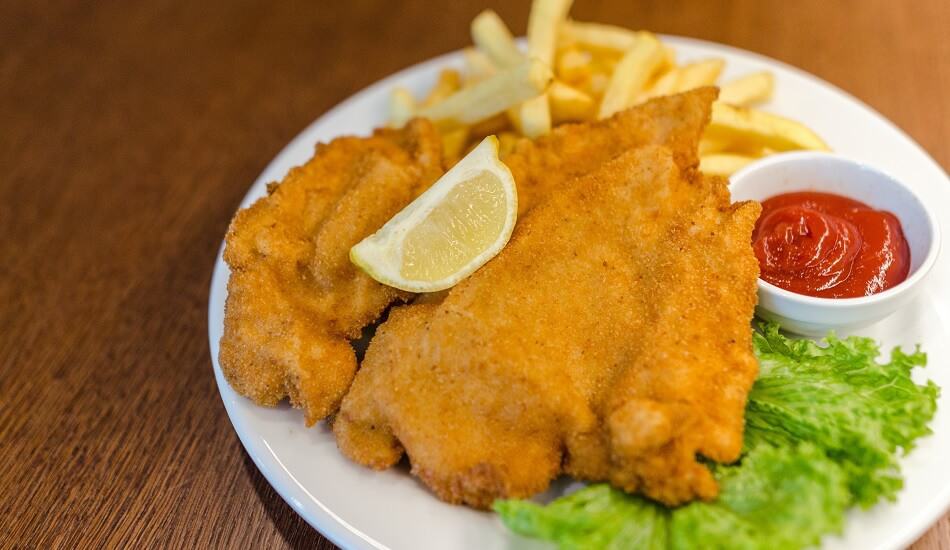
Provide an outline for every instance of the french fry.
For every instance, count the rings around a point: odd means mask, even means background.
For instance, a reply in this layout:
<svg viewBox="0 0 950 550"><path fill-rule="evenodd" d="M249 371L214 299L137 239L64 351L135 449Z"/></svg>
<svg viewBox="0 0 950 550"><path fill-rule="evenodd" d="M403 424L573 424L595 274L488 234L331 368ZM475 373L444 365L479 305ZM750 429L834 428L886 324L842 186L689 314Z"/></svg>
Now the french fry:
<svg viewBox="0 0 950 550"><path fill-rule="evenodd" d="M442 143L443 157L448 160L447 164L452 164L460 158L462 153L468 142L470 132L469 128L464 126L441 133Z"/></svg>
<svg viewBox="0 0 950 550"><path fill-rule="evenodd" d="M711 121L706 130L707 135L715 139L726 139L734 142L745 143L751 142L778 151L797 150L801 149L812 150L829 150L827 144L814 132L801 123L776 115L747 108L737 107L717 101L713 105Z"/></svg>
<svg viewBox="0 0 950 550"><path fill-rule="evenodd" d="M533 0L528 23L528 56L550 66L554 65L556 42L559 28L567 16L572 0ZM548 97L544 94L525 102L521 107L519 119L522 133L529 138L533 138L550 133L551 127L551 116Z"/></svg>
<svg viewBox="0 0 950 550"><path fill-rule="evenodd" d="M561 25L558 35L559 43L565 46L572 45L581 45L588 48L602 50L610 50L618 52L625 52L633 47L637 41L637 33L624 28L612 25L572 21L568 20Z"/></svg>
<svg viewBox="0 0 950 550"><path fill-rule="evenodd" d="M480 140L489 135L495 135L507 130L511 127L511 123L506 113L502 112L469 126L471 138Z"/></svg>
<svg viewBox="0 0 950 550"><path fill-rule="evenodd" d="M533 0L529 16L527 33L528 39L528 56L538 59L550 66L554 66L554 58L559 29L566 18L573 0Z"/></svg>
<svg viewBox="0 0 950 550"><path fill-rule="evenodd" d="M463 49L463 56L466 68L465 75L465 84L469 85L489 77L493 75L497 70L494 64L486 54L475 48L469 48Z"/></svg>
<svg viewBox="0 0 950 550"><path fill-rule="evenodd" d="M417 108L415 99L407 89L400 87L396 87L391 91L388 105L390 126L396 128L401 128L414 116Z"/></svg>
<svg viewBox="0 0 950 550"><path fill-rule="evenodd" d="M640 32L636 44L625 53L615 68L601 102L598 117L605 118L632 105L643 89L644 85L663 60L663 49L657 38L652 33Z"/></svg>
<svg viewBox="0 0 950 550"><path fill-rule="evenodd" d="M706 131L700 139L698 151L700 156L716 153L729 153L758 158L779 152L774 149L764 146L760 143L753 140L743 139L730 139L730 136L721 134L712 136Z"/></svg>
<svg viewBox="0 0 950 550"><path fill-rule="evenodd" d="M477 123L522 102L535 97L544 92L553 78L551 71L545 64L537 60L529 59L514 67L503 70L488 78L469 87L462 89L436 104L421 109L415 114L432 119L442 129Z"/></svg>
<svg viewBox="0 0 950 550"><path fill-rule="evenodd" d="M658 73L664 73L677 67L676 60L675 50L671 47L664 44L663 47L663 60L657 70Z"/></svg>
<svg viewBox="0 0 950 550"><path fill-rule="evenodd" d="M521 131L524 136L532 139L550 133L552 125L551 113L547 94L542 94L523 103L520 108L520 119Z"/></svg>
<svg viewBox="0 0 950 550"><path fill-rule="evenodd" d="M669 46L663 43L663 64L661 68L665 70L669 70L676 66L676 50Z"/></svg>
<svg viewBox="0 0 950 550"><path fill-rule="evenodd" d="M730 145L729 140L724 137L711 137L705 134L701 137L697 151L700 157L715 153L719 153L728 149Z"/></svg>
<svg viewBox="0 0 950 550"><path fill-rule="evenodd" d="M391 125L401 125L414 115L432 118L442 132L447 158L462 154L471 143L487 135L499 135L502 152L509 151L520 136L532 138L548 133L554 124L603 118L653 97L677 93L716 83L724 67L724 60L715 58L678 66L674 50L647 31L633 31L618 26L567 20L567 13L573 0L533 0L529 17L527 52L521 53L508 27L493 10L485 10L470 23L474 47L464 50L466 71L463 83L455 71L444 71L429 96L418 105L405 89L394 90L390 102ZM774 89L773 74L760 71L724 84L713 108L712 119L698 145L704 171L727 176L754 159L777 152L799 149L828 150L827 145L812 131L796 121L743 107L769 99Z"/></svg>
<svg viewBox="0 0 950 550"><path fill-rule="evenodd" d="M559 53L556 59L555 67L557 77L562 80L571 83L579 83L585 81L591 75L591 69L592 55L588 52L583 51L575 48L569 48Z"/></svg>
<svg viewBox="0 0 950 550"><path fill-rule="evenodd" d="M639 95L635 103L638 104L650 99L674 93L680 74L680 70L677 66L661 74L653 82L646 90Z"/></svg>
<svg viewBox="0 0 950 550"><path fill-rule="evenodd" d="M603 73L593 73L588 81L587 90L592 96L598 98L602 98L610 82L610 76Z"/></svg>
<svg viewBox="0 0 950 550"><path fill-rule="evenodd" d="M678 78L673 93L679 93L694 89L699 87L712 85L716 82L724 67L725 63L723 59L711 59L688 64L680 68Z"/></svg>
<svg viewBox="0 0 950 550"><path fill-rule="evenodd" d="M766 101L771 97L774 87L774 77L770 72L764 71L763 72L753 73L725 84L721 86L719 98L721 102L739 106L746 106Z"/></svg>
<svg viewBox="0 0 950 550"><path fill-rule="evenodd" d="M556 81L551 84L548 90L552 121L556 124L571 121L580 121L592 119L595 112L596 104L591 96L562 82Z"/></svg>
<svg viewBox="0 0 950 550"><path fill-rule="evenodd" d="M598 54L593 56L592 63L594 70L605 73L609 75L613 73L623 56L619 56L608 54Z"/></svg>
<svg viewBox="0 0 950 550"><path fill-rule="evenodd" d="M530 108L541 108L541 106L528 107L528 111L529 119L526 124L523 114L525 114L525 107L531 101L527 101L519 105L513 107L506 110L506 116L512 128L519 134L523 136L529 136L529 134L535 132L537 127L533 128L530 127L534 121L544 116L544 113L531 113Z"/></svg>
<svg viewBox="0 0 950 550"><path fill-rule="evenodd" d="M474 44L490 59L495 66L503 69L518 65L523 59L523 55L516 45L510 31L501 18L494 11L489 9L482 12L474 18L471 24L471 33Z"/></svg>
<svg viewBox="0 0 950 550"><path fill-rule="evenodd" d="M640 94L635 103L641 103L652 98L687 91L694 88L714 84L724 65L722 60L714 59L693 63L679 67L674 66L665 72L661 72L660 76L653 81L644 92Z"/></svg>
<svg viewBox="0 0 950 550"><path fill-rule="evenodd" d="M755 157L736 154L722 153L715 153L700 157L700 170L707 174L728 177L734 173L755 160Z"/></svg>
<svg viewBox="0 0 950 550"><path fill-rule="evenodd" d="M503 132L497 136L499 140L499 156L503 158L513 151L518 142L523 138L514 132Z"/></svg>
<svg viewBox="0 0 950 550"><path fill-rule="evenodd" d="M615 52L609 51L593 51L569 48L563 51L564 64L574 64L567 67L574 70L564 70L565 77L561 77L562 81L590 95L599 101L605 91L614 68L621 57Z"/></svg>
<svg viewBox="0 0 950 550"><path fill-rule="evenodd" d="M427 107L435 104L450 96L461 88L461 77L457 70L451 69L446 69L441 71L436 83L430 91L428 95L421 103L421 107Z"/></svg>
<svg viewBox="0 0 950 550"><path fill-rule="evenodd" d="M519 105L507 109L505 113L508 120L517 133L522 134L524 133L523 130L521 118L521 110Z"/></svg>

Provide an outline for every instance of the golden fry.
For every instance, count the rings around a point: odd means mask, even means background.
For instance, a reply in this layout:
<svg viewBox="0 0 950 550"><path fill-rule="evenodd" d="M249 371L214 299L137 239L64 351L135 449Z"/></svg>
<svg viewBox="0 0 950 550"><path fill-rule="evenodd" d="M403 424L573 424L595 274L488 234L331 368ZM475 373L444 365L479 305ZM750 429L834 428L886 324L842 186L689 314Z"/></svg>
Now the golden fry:
<svg viewBox="0 0 950 550"><path fill-rule="evenodd" d="M663 61L663 49L657 38L651 33L643 32L638 35L638 41L622 58L611 77L600 106L598 118L606 118L615 113L631 106L639 95L649 78Z"/></svg>
<svg viewBox="0 0 950 550"><path fill-rule="evenodd" d="M635 102L638 104L653 98L673 94L676 87L680 73L680 68L674 67L669 70L660 74L646 90L640 94Z"/></svg>
<svg viewBox="0 0 950 550"><path fill-rule="evenodd" d="M542 94L534 98L524 102L520 107L520 125L522 134L532 139L547 134L551 131L552 123L548 97L547 94Z"/></svg>
<svg viewBox="0 0 950 550"><path fill-rule="evenodd" d="M753 73L725 84L721 87L719 101L738 106L746 106L766 101L771 97L774 87L774 77L770 72L764 71L763 72Z"/></svg>
<svg viewBox="0 0 950 550"><path fill-rule="evenodd" d="M590 53L575 48L571 48L561 52L557 57L555 66L557 77L563 81L571 83L579 83L588 79L591 73L591 65L593 58Z"/></svg>
<svg viewBox="0 0 950 550"><path fill-rule="evenodd" d="M445 69L440 72L437 82L430 91L428 95L421 104L422 107L427 107L437 103L452 95L461 88L461 77L457 70L451 69Z"/></svg>
<svg viewBox="0 0 950 550"><path fill-rule="evenodd" d="M441 133L443 154L447 165L452 165L460 158L463 151L468 143L470 134L470 129L466 127L461 127L456 129L447 131Z"/></svg>
<svg viewBox="0 0 950 550"><path fill-rule="evenodd" d="M798 122L780 116L751 109L733 106L717 101L713 106L711 121L706 131L709 136L716 139L725 139L744 144L753 143L779 151L797 150L801 149L812 150L829 150L828 146L815 132Z"/></svg>
<svg viewBox="0 0 950 550"><path fill-rule="evenodd" d="M678 71L678 77L673 92L678 93L688 91L696 88L715 84L724 67L725 63L723 59L711 59L688 64L682 67Z"/></svg>
<svg viewBox="0 0 950 550"><path fill-rule="evenodd" d="M490 135L494 135L509 129L511 127L511 123L506 113L502 112L472 125L469 127L471 138L479 140Z"/></svg>
<svg viewBox="0 0 950 550"><path fill-rule="evenodd" d="M610 81L610 77L603 73L596 73L591 75L587 87L588 92L594 97L601 98L605 93Z"/></svg>
<svg viewBox="0 0 950 550"><path fill-rule="evenodd" d="M499 144L499 155L502 159L513 151L518 141L522 139L517 133L507 131L498 134Z"/></svg>
<svg viewBox="0 0 950 550"><path fill-rule="evenodd" d="M573 0L533 0L529 17L527 33L528 37L528 56L538 59L549 66L553 66L556 43L559 29L565 20Z"/></svg>
<svg viewBox="0 0 950 550"><path fill-rule="evenodd" d="M704 134L699 143L698 152L701 157L714 153L722 152L728 149L731 144L730 144L729 140L722 136L715 138L708 135Z"/></svg>
<svg viewBox="0 0 950 550"><path fill-rule="evenodd" d="M501 18L494 11L489 9L482 12L474 18L471 24L471 33L473 41L480 51L488 57L494 65L500 68L507 68L515 66L521 62L524 56L517 47L509 30Z"/></svg>
<svg viewBox="0 0 950 550"><path fill-rule="evenodd" d="M657 70L658 73L662 73L676 68L677 67L675 51L672 47L662 44L663 52L663 59Z"/></svg>
<svg viewBox="0 0 950 550"><path fill-rule="evenodd" d="M515 107L508 108L505 112L506 117L511 125L518 134L523 134L522 128L520 106L513 106Z"/></svg>
<svg viewBox="0 0 950 550"><path fill-rule="evenodd" d="M479 50L471 47L463 49L463 55L466 67L465 76L465 85L469 85L482 80L491 76L497 72L496 67L486 54Z"/></svg>
<svg viewBox="0 0 950 550"><path fill-rule="evenodd" d="M396 87L391 91L389 101L389 123L392 128L401 128L414 116L417 107L415 99L407 89L400 87Z"/></svg>
<svg viewBox="0 0 950 550"><path fill-rule="evenodd" d="M564 45L581 45L588 48L600 50L611 50L617 52L624 52L632 48L637 43L637 33L624 28L612 25L572 21L568 20L559 29L559 41Z"/></svg>
<svg viewBox="0 0 950 550"><path fill-rule="evenodd" d="M596 108L596 103L590 95L559 81L554 81L550 87L547 94L549 99L552 119L555 124L572 121L583 121L592 119Z"/></svg>
<svg viewBox="0 0 950 550"><path fill-rule="evenodd" d="M727 177L754 161L755 157L743 155L726 153L717 153L701 156L700 162L700 170L706 174Z"/></svg>
<svg viewBox="0 0 950 550"><path fill-rule="evenodd" d="M551 71L547 66L536 60L527 60L516 66L499 72L491 77L466 88L460 90L437 104L420 109L416 115L433 119L442 129L477 123L511 107L543 93L553 78Z"/></svg>
<svg viewBox="0 0 950 550"><path fill-rule="evenodd" d="M554 65L556 43L558 29L567 16L572 0L533 0L529 17L528 28L528 56L550 66ZM521 107L519 119L522 133L526 136L532 138L548 134L551 130L551 116L548 97L544 94L525 102Z"/></svg>

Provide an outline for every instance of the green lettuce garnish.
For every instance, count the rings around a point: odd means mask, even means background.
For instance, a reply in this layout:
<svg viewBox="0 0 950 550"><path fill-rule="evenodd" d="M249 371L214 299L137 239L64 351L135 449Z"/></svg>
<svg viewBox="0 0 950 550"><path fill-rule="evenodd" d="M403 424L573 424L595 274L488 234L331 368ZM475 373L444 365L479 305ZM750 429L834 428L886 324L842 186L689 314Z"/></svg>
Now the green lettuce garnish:
<svg viewBox="0 0 950 550"><path fill-rule="evenodd" d="M668 510L642 498L631 498L605 484L596 484L559 499L546 506L523 500L497 500L494 507L508 527L520 534L557 542L561 548L570 549L597 548L606 549L641 548L645 550L660 550L668 547L667 534Z"/></svg>
<svg viewBox="0 0 950 550"><path fill-rule="evenodd" d="M696 502L669 512L671 548L682 549L702 548L747 549L769 548L778 550L799 548L803 546L817 544L824 533L840 531L851 499L847 485L847 477L843 469L815 446L808 444L777 448L763 442L742 457L741 466L718 467L716 472L721 488L721 498L711 503Z"/></svg>
<svg viewBox="0 0 950 550"><path fill-rule="evenodd" d="M761 548L790 549L818 542L822 534L840 529L850 499L844 470L815 447L807 444L791 448L776 448L764 442L744 456L741 467L718 467L716 472L721 486L721 498L713 503L694 503L672 511L642 498L630 496L605 484L594 485L558 499L546 506L519 500L498 501L494 507L509 528L524 535L556 542L563 549L606 549L641 548L653 550L700 548Z"/></svg>
<svg viewBox="0 0 950 550"><path fill-rule="evenodd" d="M778 325L770 324L754 336L754 348L760 363L760 374L749 397L746 415L746 445L751 446L760 441L767 441L779 446L789 446L801 441L809 441L823 450L846 470L849 476L849 487L856 503L868 508L882 497L892 500L903 485L896 459L898 449L909 452L915 439L931 433L928 424L935 412L939 389L931 382L920 387L911 380L911 369L926 365L926 355L918 349L910 355L895 347L887 364L878 364L879 346L870 338L853 337L842 340L829 334L825 348L810 340L792 340L780 335Z"/></svg>
<svg viewBox="0 0 950 550"><path fill-rule="evenodd" d="M894 348L887 364L876 363L881 351L871 338L854 337L839 339L830 334L822 345L809 340L792 340L781 335L776 324L766 324L754 337L754 350L760 362L760 374L750 394L746 412L745 451L737 464L712 466L720 485L720 499L710 503L696 502L673 510L602 484L592 485L542 506L529 501L501 500L494 505L504 523L518 534L555 542L561 549L689 549L694 548L795 549L819 543L823 534L841 531L847 509L853 505L870 506L882 499L894 499L902 484L897 456L912 449L915 439L930 433L928 424L935 413L939 389L931 382L920 386L911 380L912 368L926 365L926 356L919 349L909 354Z"/></svg>

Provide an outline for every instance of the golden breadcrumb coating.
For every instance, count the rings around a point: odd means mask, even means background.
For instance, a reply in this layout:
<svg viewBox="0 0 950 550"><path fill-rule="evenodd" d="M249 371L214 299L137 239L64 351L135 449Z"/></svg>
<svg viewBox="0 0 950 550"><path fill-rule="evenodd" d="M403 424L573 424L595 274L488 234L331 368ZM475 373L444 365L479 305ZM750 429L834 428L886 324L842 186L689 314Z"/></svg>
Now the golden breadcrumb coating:
<svg viewBox="0 0 950 550"><path fill-rule="evenodd" d="M524 213L570 180L598 169L603 163L635 148L651 144L664 145L672 151L677 165L684 169L698 165L698 142L709 118L709 106L719 93L716 89L707 87L676 95L659 97L639 106L619 112L608 119L598 121L559 125L548 135L535 140L521 139L514 150L503 159L512 171L519 192L519 213Z"/></svg>
<svg viewBox="0 0 950 550"><path fill-rule="evenodd" d="M758 267L749 239L760 207L752 202L731 204L725 180L704 177L696 171L695 149L715 94L701 91L681 103L687 109L652 115L695 122L675 130L664 146L635 147L578 178L559 182L557 191L537 195L506 248L483 268L438 298L394 309L378 332L332 427L342 452L355 461L377 469L389 467L407 453L414 473L443 500L487 508L495 498L526 497L545 490L553 478L563 472L588 480L606 480L630 492L639 492L670 505L717 496L717 483L696 455L727 462L740 456L746 396L757 373L749 324L755 304ZM531 176L539 181L555 158L541 154ZM618 141L641 130L620 124L611 128ZM561 135L560 148L577 151L568 135ZM674 121L649 121L655 127L675 127ZM628 124L646 124L637 117L627 117ZM581 124L574 139L584 140Z"/></svg>
<svg viewBox="0 0 950 550"><path fill-rule="evenodd" d="M235 215L226 239L225 259L231 269L220 357L221 368L232 387L259 404L272 406L288 395L293 404L303 409L308 425L335 412L358 367L350 342L392 302L410 295L380 284L354 266L348 256L351 247L385 223L441 175L441 140L429 121L415 119L402 130L381 129L368 138L344 137L317 146L315 156L304 165L291 170L281 183L268 185L268 195Z"/></svg>

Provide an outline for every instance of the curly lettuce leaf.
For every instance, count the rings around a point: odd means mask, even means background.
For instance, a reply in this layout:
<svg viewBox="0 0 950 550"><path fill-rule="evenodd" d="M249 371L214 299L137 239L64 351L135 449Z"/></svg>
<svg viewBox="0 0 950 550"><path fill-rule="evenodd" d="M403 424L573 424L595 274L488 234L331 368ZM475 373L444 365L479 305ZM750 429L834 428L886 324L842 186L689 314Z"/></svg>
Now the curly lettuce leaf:
<svg viewBox="0 0 950 550"><path fill-rule="evenodd" d="M781 335L776 324L765 324L754 338L754 349L760 361L760 375L749 396L746 417L746 449L738 464L713 466L721 489L717 502L696 502L672 511L638 496L632 496L604 485L593 485L544 506L519 500L497 501L494 507L508 527L523 535L555 542L560 548L612 549L616 548L685 549L690 548L793 549L818 544L823 534L840 531L848 507L857 504L867 507L884 498L893 499L903 484L896 456L911 449L916 439L930 433L929 423L935 413L939 389L931 382L920 386L911 380L912 368L926 364L926 357L919 349L909 354L894 348L888 363L878 364L879 346L870 338L853 337L840 339L830 334L823 345L807 340L792 340Z"/></svg>
<svg viewBox="0 0 950 550"><path fill-rule="evenodd" d="M804 445L793 448L778 448L762 443L743 457L741 466L717 467L716 474L722 489L721 498L713 503L695 503L673 510L639 497L628 495L605 484L592 485L543 507L528 501L508 500L496 502L495 509L508 527L519 534L554 542L562 549L603 549L644 548L653 550L702 548L743 549L793 549L818 542L823 533L840 530L850 499L844 472L814 446Z"/></svg>
<svg viewBox="0 0 950 550"><path fill-rule="evenodd" d="M743 457L740 465L716 468L721 490L721 497L712 503L696 502L671 512L670 547L674 549L708 548L713 549L764 549L789 550L817 544L825 533L840 531L851 499L846 482L846 474L836 463L815 447L807 444L782 448L760 444Z"/></svg>
<svg viewBox="0 0 950 550"><path fill-rule="evenodd" d="M494 505L495 510L510 529L525 536L557 542L561 549L579 549L596 548L610 550L629 548L642 548L648 550L662 550L668 547L667 534L668 510L643 499L632 497L605 484L600 484L587 487L544 506L521 500L498 500Z"/></svg>
<svg viewBox="0 0 950 550"><path fill-rule="evenodd" d="M879 348L874 339L858 337L841 339L829 334L824 347L810 340L793 340L780 335L778 325L768 323L754 337L754 348L760 363L760 374L750 394L746 414L746 444L748 448L763 440L778 446L787 446L806 440L822 449L848 472L850 489L856 503L864 507L871 506L881 498L893 499L902 485L897 459L898 451L909 452L915 439L930 433L928 425L935 412L939 390L935 384L917 385L911 380L911 369L926 364L926 355L918 349L910 355L895 347L888 363L878 364Z"/></svg>

